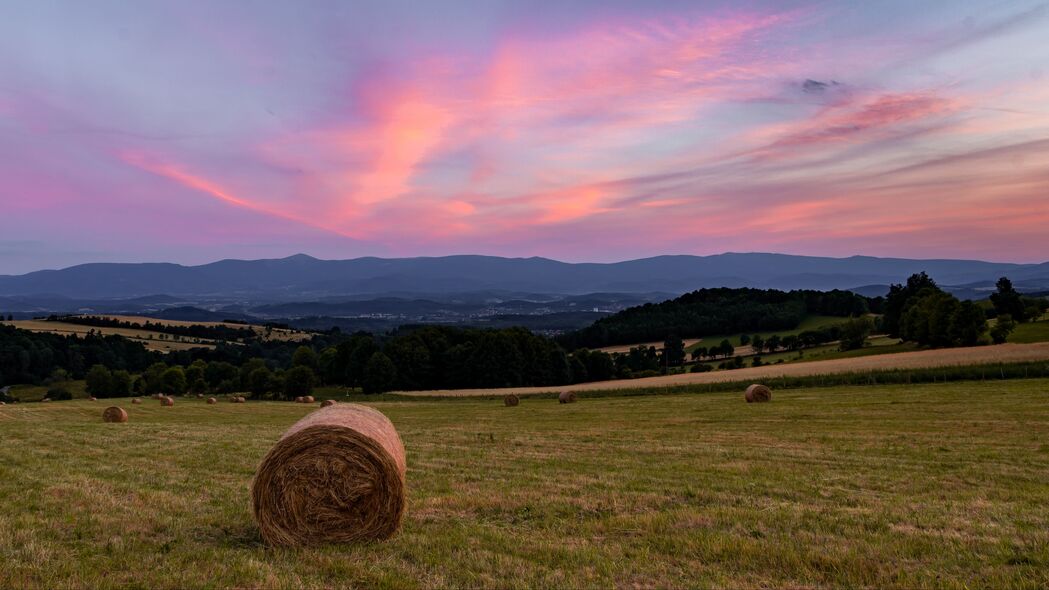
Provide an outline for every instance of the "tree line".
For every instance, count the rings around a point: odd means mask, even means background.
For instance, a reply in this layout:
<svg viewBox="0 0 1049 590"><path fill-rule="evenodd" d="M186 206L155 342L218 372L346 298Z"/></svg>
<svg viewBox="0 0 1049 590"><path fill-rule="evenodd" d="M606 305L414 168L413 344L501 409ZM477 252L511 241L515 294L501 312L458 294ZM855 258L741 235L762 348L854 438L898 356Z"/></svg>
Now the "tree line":
<svg viewBox="0 0 1049 590"><path fill-rule="evenodd" d="M589 327L559 337L558 341L568 350L584 347L597 348L612 345L661 340L671 334L686 338L723 334L765 332L794 329L807 316L813 314L847 317L867 314L880 303L854 293L838 290L826 292L806 290L785 291L753 289L713 288L695 291L661 303L652 303L630 308L598 320Z"/></svg>

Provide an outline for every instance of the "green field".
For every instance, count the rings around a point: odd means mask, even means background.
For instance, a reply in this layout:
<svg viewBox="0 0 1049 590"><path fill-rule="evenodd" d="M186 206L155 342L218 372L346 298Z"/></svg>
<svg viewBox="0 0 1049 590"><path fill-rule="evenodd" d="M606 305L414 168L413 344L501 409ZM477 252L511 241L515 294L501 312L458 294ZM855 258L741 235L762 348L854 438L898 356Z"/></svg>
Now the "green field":
<svg viewBox="0 0 1049 590"><path fill-rule="evenodd" d="M1009 336L1008 341L1018 343L1028 343L1049 341L1049 320L1041 320L1041 321L1018 324L1013 333Z"/></svg>
<svg viewBox="0 0 1049 590"><path fill-rule="evenodd" d="M394 421L408 449L409 511L400 536L381 544L274 551L263 546L251 517L247 492L256 465L281 432L312 408L280 402L210 405L182 398L172 408L122 403L131 416L127 424L102 424L100 414L107 402L78 401L0 407L0 587L511 587L604 587L627 588L702 586L1047 587L1049 575L1049 379L914 386L842 387L775 391L773 404L745 405L737 393L592 398L567 406L545 399L526 399L515 409L487 400L398 401L374 404Z"/></svg>

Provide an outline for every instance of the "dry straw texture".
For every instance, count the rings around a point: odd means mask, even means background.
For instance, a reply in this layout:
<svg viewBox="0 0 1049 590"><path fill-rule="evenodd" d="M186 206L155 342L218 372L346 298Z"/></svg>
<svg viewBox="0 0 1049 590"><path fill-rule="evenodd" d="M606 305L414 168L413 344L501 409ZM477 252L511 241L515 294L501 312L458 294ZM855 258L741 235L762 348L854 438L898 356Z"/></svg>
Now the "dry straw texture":
<svg viewBox="0 0 1049 590"><path fill-rule="evenodd" d="M564 391L559 394L559 403L566 404L571 403L575 403L576 399L576 394L571 391Z"/></svg>
<svg viewBox="0 0 1049 590"><path fill-rule="evenodd" d="M162 406L169 407L174 405L174 401L173 398L167 396L163 396L160 401Z"/></svg>
<svg viewBox="0 0 1049 590"><path fill-rule="evenodd" d="M109 423L120 423L127 422L128 418L127 412L121 408L116 406L106 407L102 414L103 421Z"/></svg>
<svg viewBox="0 0 1049 590"><path fill-rule="evenodd" d="M504 405L508 407L518 406L520 402L519 396L512 394L504 396Z"/></svg>
<svg viewBox="0 0 1049 590"><path fill-rule="evenodd" d="M747 403L768 402L771 400L771 390L766 386L759 384L752 384L746 389L745 396Z"/></svg>
<svg viewBox="0 0 1049 590"><path fill-rule="evenodd" d="M322 408L331 406L336 404L335 400L328 399L321 402L321 406Z"/></svg>
<svg viewBox="0 0 1049 590"><path fill-rule="evenodd" d="M379 411L357 404L337 404L311 413L292 426L263 459L252 485L253 510L264 540L271 545L291 546L387 539L397 532L406 506L405 455L402 443L392 423Z"/></svg>

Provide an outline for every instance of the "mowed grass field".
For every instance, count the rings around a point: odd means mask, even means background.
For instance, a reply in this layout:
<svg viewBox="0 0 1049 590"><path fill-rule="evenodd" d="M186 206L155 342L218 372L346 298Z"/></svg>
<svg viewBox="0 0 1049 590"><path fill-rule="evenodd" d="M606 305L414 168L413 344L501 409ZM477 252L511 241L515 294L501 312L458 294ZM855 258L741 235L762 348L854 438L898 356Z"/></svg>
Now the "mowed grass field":
<svg viewBox="0 0 1049 590"><path fill-rule="evenodd" d="M249 488L256 464L285 429L313 408L280 402L209 405L180 397L172 408L119 402L131 416L127 424L103 424L99 418L106 400L0 406L0 587L286 587L481 587L504 588L565 587L639 588L713 586L742 587L1049 587L1049 379L924 386L878 386L775 391L772 404L745 404L740 393L591 398L565 406L553 400L524 399L515 409L496 401L457 399L373 403L393 420L404 441L408 459L409 506L402 532L389 542L276 551L262 545L250 513Z"/></svg>

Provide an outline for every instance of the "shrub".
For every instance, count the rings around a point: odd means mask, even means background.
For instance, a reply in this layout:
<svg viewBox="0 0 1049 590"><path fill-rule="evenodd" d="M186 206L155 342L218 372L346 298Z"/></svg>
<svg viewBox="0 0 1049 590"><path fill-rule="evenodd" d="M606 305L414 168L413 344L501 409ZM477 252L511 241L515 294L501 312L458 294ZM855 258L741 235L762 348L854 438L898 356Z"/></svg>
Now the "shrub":
<svg viewBox="0 0 1049 590"><path fill-rule="evenodd" d="M46 397L54 401L67 400L71 400L73 397L71 393L66 389L62 387L53 387L48 389Z"/></svg>

